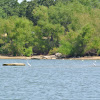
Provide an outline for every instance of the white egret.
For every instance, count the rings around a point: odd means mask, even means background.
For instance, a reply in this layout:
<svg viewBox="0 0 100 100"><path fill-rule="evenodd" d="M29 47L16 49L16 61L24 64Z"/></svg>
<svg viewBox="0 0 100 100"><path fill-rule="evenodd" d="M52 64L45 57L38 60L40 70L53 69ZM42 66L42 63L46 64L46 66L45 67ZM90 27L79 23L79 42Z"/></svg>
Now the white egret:
<svg viewBox="0 0 100 100"><path fill-rule="evenodd" d="M93 63L94 66L97 66L95 65L97 64Z"/></svg>
<svg viewBox="0 0 100 100"><path fill-rule="evenodd" d="M96 66L96 60L94 61L95 63L92 64L95 66Z"/></svg>
<svg viewBox="0 0 100 100"><path fill-rule="evenodd" d="M26 58L28 66L32 66L31 65L28 61Z"/></svg>

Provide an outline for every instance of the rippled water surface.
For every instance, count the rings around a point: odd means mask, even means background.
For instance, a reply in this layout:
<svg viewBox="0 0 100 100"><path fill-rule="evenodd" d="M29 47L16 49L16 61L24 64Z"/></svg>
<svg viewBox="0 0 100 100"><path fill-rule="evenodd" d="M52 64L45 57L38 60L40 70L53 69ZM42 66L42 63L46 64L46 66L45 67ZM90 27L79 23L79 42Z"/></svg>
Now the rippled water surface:
<svg viewBox="0 0 100 100"><path fill-rule="evenodd" d="M83 60L85 61L77 60L28 60L28 62L33 66L29 67L26 60L5 59L1 59L0 62L0 100L100 100L100 60L95 60L97 61L91 60ZM25 66L2 66L3 63L24 63L27 65ZM96 66L93 65L95 64Z"/></svg>

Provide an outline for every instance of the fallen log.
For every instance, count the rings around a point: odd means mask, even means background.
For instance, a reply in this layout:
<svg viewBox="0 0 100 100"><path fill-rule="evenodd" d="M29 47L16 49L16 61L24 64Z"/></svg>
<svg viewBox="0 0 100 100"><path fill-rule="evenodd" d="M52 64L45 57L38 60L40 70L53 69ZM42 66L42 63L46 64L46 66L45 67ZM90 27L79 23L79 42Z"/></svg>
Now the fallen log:
<svg viewBox="0 0 100 100"><path fill-rule="evenodd" d="M3 66L25 66L25 64L23 63L5 63L7 64L3 64Z"/></svg>

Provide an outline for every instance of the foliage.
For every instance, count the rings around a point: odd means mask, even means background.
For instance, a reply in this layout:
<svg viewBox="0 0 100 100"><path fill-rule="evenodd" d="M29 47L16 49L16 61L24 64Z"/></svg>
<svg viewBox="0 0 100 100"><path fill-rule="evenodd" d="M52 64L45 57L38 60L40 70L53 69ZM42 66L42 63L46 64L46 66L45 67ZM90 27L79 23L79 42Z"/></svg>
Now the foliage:
<svg viewBox="0 0 100 100"><path fill-rule="evenodd" d="M25 54L23 55L27 56L31 56L32 52L32 47L28 47L30 48L25 48Z"/></svg>
<svg viewBox="0 0 100 100"><path fill-rule="evenodd" d="M100 33L100 0L32 0L30 1L24 0L20 3L18 3L18 0L0 0L0 54L11 55L15 55L13 56L20 55L31 56L32 53L39 54L53 54L59 51L60 52L64 55L69 56L67 57L74 56L97 55L100 55L100 37L99 39Z"/></svg>
<svg viewBox="0 0 100 100"><path fill-rule="evenodd" d="M8 19L1 19L3 20L1 25L0 26L1 26L0 31L0 33L4 34L7 33L7 36L3 38L2 36L2 38L5 43L4 44L1 48L3 49L7 49L7 53L6 51L7 54L18 55L24 55L24 51L27 49L29 49L33 42L33 38L34 38L32 34L33 27L32 22L31 22L25 18L22 18L12 17ZM31 50L30 52L32 53Z"/></svg>
<svg viewBox="0 0 100 100"><path fill-rule="evenodd" d="M59 50L57 50L59 49L55 47L49 51L49 54L52 55L56 54Z"/></svg>
<svg viewBox="0 0 100 100"><path fill-rule="evenodd" d="M77 42L76 38L77 38L79 34L73 31L68 32L65 36L63 36L60 41L59 53L60 51L63 55L70 56L75 56L74 51L75 53L74 48L76 44L76 40Z"/></svg>
<svg viewBox="0 0 100 100"><path fill-rule="evenodd" d="M19 12L19 2L18 4L17 0L0 0L0 7L3 11L3 12L7 14L7 18L9 16L13 16L14 15L18 16Z"/></svg>
<svg viewBox="0 0 100 100"><path fill-rule="evenodd" d="M38 45L36 44L39 51L40 49L40 53L44 53L43 52L47 54L49 51L51 49L58 46L59 44L59 35L64 33L64 27L63 27L59 24L54 24L49 21L50 17L49 19L49 9L47 7L43 6L41 6L37 7L35 10L34 8L33 15L33 16L38 18L37 25L35 28L36 37L38 41Z"/></svg>
<svg viewBox="0 0 100 100"><path fill-rule="evenodd" d="M7 15L6 14L2 8L0 8L0 18L6 18Z"/></svg>

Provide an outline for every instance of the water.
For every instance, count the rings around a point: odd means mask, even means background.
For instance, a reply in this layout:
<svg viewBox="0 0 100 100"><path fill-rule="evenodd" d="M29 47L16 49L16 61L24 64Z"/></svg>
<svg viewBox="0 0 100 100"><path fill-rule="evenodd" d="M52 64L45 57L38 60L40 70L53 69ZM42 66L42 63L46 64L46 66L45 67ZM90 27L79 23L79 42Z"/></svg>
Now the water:
<svg viewBox="0 0 100 100"><path fill-rule="evenodd" d="M100 60L97 60L96 62L93 60L83 60L85 61L77 60L28 60L28 62L32 65L31 67L27 65L27 62L26 60L5 59L1 59L0 62L0 100L100 100ZM2 66L3 63L25 63L26 65L27 66ZM94 62L96 65L95 67L93 64Z"/></svg>

